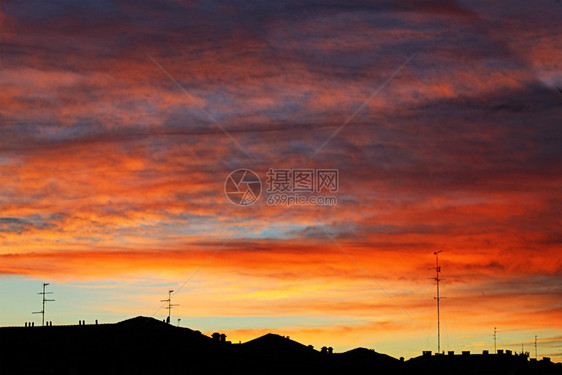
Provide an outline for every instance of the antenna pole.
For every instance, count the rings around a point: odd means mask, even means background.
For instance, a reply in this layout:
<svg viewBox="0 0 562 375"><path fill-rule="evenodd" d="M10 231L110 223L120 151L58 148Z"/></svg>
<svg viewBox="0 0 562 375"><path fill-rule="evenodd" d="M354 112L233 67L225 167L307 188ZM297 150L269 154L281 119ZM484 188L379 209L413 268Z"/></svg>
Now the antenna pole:
<svg viewBox="0 0 562 375"><path fill-rule="evenodd" d="M174 290L169 290L168 307L168 320L170 319L171 315L171 295L173 291Z"/></svg>
<svg viewBox="0 0 562 375"><path fill-rule="evenodd" d="M494 351L496 355L497 353L497 334L496 327L494 327Z"/></svg>
<svg viewBox="0 0 562 375"><path fill-rule="evenodd" d="M51 284L47 283L43 283L42 286L42 292L41 292L37 294L42 295L42 310L38 312L33 312L33 314L42 314L42 326L46 325L45 324L45 306L46 302L51 302L56 300L52 299L48 299L45 297L49 294L53 294L53 292L46 292L46 287Z"/></svg>
<svg viewBox="0 0 562 375"><path fill-rule="evenodd" d="M437 290L436 288L436 291L437 295L433 298L436 299L437 307L437 330L438 336L437 334L438 342L438 349L437 353L441 353L440 340L440 297L439 282L442 280L439 278L439 274L441 271L438 261L438 254L443 251L437 251L433 253L436 255L436 268L435 266L436 274L436 278L435 276Z"/></svg>
<svg viewBox="0 0 562 375"><path fill-rule="evenodd" d="M171 313L172 307L176 306L180 306L179 305L171 303L172 299L172 292L173 294L174 290L169 290L169 295L168 299L164 300L161 300L161 302L167 302L168 304L168 308L167 306L168 311L168 315L167 322L169 325L171 317Z"/></svg>
<svg viewBox="0 0 562 375"><path fill-rule="evenodd" d="M535 359L538 359L537 352L537 335L535 335L535 340L534 344L535 348Z"/></svg>

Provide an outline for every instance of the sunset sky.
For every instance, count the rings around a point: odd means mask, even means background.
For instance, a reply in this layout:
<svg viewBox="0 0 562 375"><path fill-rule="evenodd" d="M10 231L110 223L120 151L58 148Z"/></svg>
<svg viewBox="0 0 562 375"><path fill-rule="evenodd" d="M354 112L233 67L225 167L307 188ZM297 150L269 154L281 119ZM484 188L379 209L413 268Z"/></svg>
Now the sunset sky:
<svg viewBox="0 0 562 375"><path fill-rule="evenodd" d="M222 331L235 343L273 332L316 347L331 346L338 352L361 346L397 357L411 357L437 348L434 252L440 249L441 283L442 350L493 350L493 330L497 327L498 348L534 352L534 335L538 335L538 354L562 362L562 5L559 1L448 1L430 0L382 1L3 1L0 12L0 325L40 324L41 284L47 281L56 301L48 303L46 319L56 324L77 324L78 320L114 322L140 315L166 318L161 302L174 288L172 322L207 333ZM340 177L336 205L271 206L267 204L266 175L269 169L337 169ZM230 172L243 168L253 170L263 181L262 195L254 204L239 207L228 200L223 187Z"/></svg>

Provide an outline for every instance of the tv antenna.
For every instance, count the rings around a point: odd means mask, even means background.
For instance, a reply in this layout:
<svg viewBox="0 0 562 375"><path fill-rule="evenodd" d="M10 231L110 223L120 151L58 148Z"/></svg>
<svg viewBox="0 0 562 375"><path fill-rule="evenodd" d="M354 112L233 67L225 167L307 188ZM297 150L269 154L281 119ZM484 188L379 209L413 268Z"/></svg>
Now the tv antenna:
<svg viewBox="0 0 562 375"><path fill-rule="evenodd" d="M42 295L42 310L38 312L33 312L33 314L42 314L42 326L44 326L45 320L45 306L46 302L51 302L56 300L52 299L48 299L45 297L49 294L53 294L53 292L46 292L46 287L51 284L47 283L43 283L42 286L42 292L38 293L38 294Z"/></svg>
<svg viewBox="0 0 562 375"><path fill-rule="evenodd" d="M439 266L438 259L438 254L442 252L443 251L437 251L433 253L436 257L436 265L435 269L436 273L436 277L434 279L436 282L436 297L433 298L436 300L437 306L437 317L438 349L437 353L441 353L440 338L440 299L446 297L440 297L440 293L439 284L442 279L439 278L439 274L441 271L441 267Z"/></svg>
<svg viewBox="0 0 562 375"><path fill-rule="evenodd" d="M534 345L535 349L535 359L538 359L537 352L537 335L535 335Z"/></svg>
<svg viewBox="0 0 562 375"><path fill-rule="evenodd" d="M495 326L494 328L494 351L496 355L497 353L497 331Z"/></svg>
<svg viewBox="0 0 562 375"><path fill-rule="evenodd" d="M169 325L170 322L171 316L171 311L172 307L179 306L178 304L172 304L171 301L172 293L174 292L173 290L169 290L169 298L165 300L161 300L161 302L167 302L168 304L168 308L167 306L168 312L168 316L166 321Z"/></svg>

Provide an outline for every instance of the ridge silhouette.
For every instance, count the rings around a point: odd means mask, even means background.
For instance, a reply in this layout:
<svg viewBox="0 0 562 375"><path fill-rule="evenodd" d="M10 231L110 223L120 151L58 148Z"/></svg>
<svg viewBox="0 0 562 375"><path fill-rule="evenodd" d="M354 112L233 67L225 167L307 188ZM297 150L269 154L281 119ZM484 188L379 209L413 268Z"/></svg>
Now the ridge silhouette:
<svg viewBox="0 0 562 375"><path fill-rule="evenodd" d="M226 340L226 336L217 332L210 337L192 329L174 326L152 318L140 316L111 324L87 324L83 321L78 325L0 327L0 374L198 374L206 373L259 374L363 374L367 373L392 374L562 374L562 365L546 361L529 361L527 356L506 354L500 355L424 355L405 361L364 348L358 348L342 353L332 353L331 347L318 350L277 334L270 333L241 344L233 344Z"/></svg>

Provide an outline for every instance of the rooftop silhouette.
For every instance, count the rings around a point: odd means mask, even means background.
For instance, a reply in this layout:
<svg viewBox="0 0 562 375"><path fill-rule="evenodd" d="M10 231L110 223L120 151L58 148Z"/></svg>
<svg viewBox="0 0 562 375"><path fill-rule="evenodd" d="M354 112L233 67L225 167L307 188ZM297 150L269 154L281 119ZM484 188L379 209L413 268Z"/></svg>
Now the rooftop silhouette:
<svg viewBox="0 0 562 375"><path fill-rule="evenodd" d="M87 324L83 320L77 325L54 326L50 324L43 326L26 325L18 327L0 327L0 374L176 374L199 373L285 373L298 374L343 373L414 374L425 373L442 374L457 373L461 374L486 373L526 374L530 372L538 374L562 374L562 366L546 360L529 361L527 356L514 355L510 353L470 355L465 352L460 355L432 355L428 352L421 356L406 361L363 348L358 348L342 353L333 353L331 348L314 349L283 336L270 333L242 344L233 344L226 340L226 335L217 332L210 337L189 328L177 327L155 319L141 316L113 324Z"/></svg>

